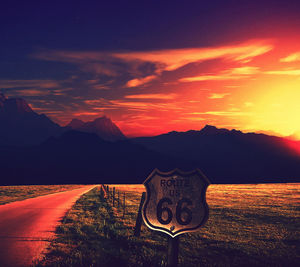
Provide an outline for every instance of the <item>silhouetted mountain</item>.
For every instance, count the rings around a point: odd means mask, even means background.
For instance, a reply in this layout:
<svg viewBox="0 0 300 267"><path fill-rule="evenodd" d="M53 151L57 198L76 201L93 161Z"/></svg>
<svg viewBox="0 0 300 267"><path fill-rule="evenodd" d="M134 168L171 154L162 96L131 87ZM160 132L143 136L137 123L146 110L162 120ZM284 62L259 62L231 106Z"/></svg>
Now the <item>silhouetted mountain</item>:
<svg viewBox="0 0 300 267"><path fill-rule="evenodd" d="M275 182L291 182L300 181L300 157L296 150L291 149L292 145L300 147L300 142L288 143L294 141L289 141L283 138L261 134L247 133L246 134L236 130L219 129L213 126L206 125L201 131L173 132L153 137L144 137L131 139L134 143L142 145L151 150L171 156L171 155L180 157L186 160L196 161L199 168L215 183L244 183Z"/></svg>
<svg viewBox="0 0 300 267"><path fill-rule="evenodd" d="M66 127L70 129L76 130L89 133L94 133L96 134L103 139L109 141L125 140L126 138L119 128L108 118L104 116L88 122L84 122L78 119L73 119Z"/></svg>
<svg viewBox="0 0 300 267"><path fill-rule="evenodd" d="M82 120L78 119L72 119L71 122L65 127L72 129L77 129L84 125L85 124Z"/></svg>
<svg viewBox="0 0 300 267"><path fill-rule="evenodd" d="M1 184L53 184L76 183L141 183L149 174L156 167L166 171L178 167L187 170L196 167L189 162L180 160L174 157L166 156L156 152L151 151L139 145L126 141L109 142L99 138L96 134L86 133L78 131L70 131L65 133L60 138L52 137L38 146L26 147L0 147L0 158L1 180Z"/></svg>
<svg viewBox="0 0 300 267"><path fill-rule="evenodd" d="M45 140L51 136L60 134L62 131L61 127L57 124L51 121L47 116L43 114L39 115L33 111L24 99L18 98L12 98L8 99L2 94L0 94L0 145L26 145L37 144Z"/></svg>
<svg viewBox="0 0 300 267"><path fill-rule="evenodd" d="M241 131L222 129L207 125L201 131L173 132L153 137L144 137L127 140L121 132L108 118L104 117L85 123L79 120L72 120L68 127L63 128L51 121L47 116L36 114L24 100L16 98L8 99L0 93L0 160L1 184L42 184L85 183L141 183L155 167L163 171L169 171L175 168L189 170L199 167L213 183L251 183L274 182L300 182L300 142L263 134L243 133ZM79 131L65 131L69 129L78 127ZM18 147L16 145L29 145Z"/></svg>

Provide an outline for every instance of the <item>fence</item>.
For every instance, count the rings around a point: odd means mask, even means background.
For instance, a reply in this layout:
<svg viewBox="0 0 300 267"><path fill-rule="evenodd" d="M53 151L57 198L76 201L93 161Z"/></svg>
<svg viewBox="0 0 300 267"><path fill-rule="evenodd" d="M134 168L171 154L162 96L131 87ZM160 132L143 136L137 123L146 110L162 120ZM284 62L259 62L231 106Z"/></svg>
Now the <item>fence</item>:
<svg viewBox="0 0 300 267"><path fill-rule="evenodd" d="M111 203L113 207L117 207L118 209L122 208L123 210L123 218L125 217L126 211L126 192L121 192L114 187L110 187L107 185L102 184L100 188L100 196L101 198L105 198ZM146 193L144 192L143 191L141 198L139 208L137 214L136 222L134 230L134 236L138 237L140 236L141 228L143 222L142 215L142 207L145 200Z"/></svg>
<svg viewBox="0 0 300 267"><path fill-rule="evenodd" d="M126 192L121 192L114 187L111 187L107 185L102 184L100 188L100 197L107 199L108 202L111 202L112 206L115 207L123 209L123 218L125 217L126 211Z"/></svg>

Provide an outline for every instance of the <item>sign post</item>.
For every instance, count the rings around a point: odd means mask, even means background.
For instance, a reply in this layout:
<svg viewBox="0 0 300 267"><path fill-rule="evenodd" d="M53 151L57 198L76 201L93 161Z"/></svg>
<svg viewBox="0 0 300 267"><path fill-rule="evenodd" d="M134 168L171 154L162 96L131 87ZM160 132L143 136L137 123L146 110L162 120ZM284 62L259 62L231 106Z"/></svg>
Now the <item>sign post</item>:
<svg viewBox="0 0 300 267"><path fill-rule="evenodd" d="M177 169L170 172L165 173L155 169L144 182L147 193L145 202L143 206L142 213L143 219L146 225L152 230L164 232L170 236L168 252L168 266L177 266L178 258L178 235L189 232L198 231L201 226L208 220L208 207L205 196L207 187L211 183L199 169L189 172L183 172Z"/></svg>

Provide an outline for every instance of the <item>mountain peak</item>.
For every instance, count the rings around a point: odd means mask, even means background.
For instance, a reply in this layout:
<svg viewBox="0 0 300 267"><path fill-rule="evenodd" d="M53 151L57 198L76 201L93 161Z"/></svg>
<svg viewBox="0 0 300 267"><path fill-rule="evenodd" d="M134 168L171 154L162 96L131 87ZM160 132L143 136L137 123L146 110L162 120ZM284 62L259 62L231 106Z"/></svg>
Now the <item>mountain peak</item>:
<svg viewBox="0 0 300 267"><path fill-rule="evenodd" d="M200 130L200 133L205 134L209 134L207 135L222 133L227 133L228 131L227 129L219 128L216 127L211 125L205 125L205 127Z"/></svg>
<svg viewBox="0 0 300 267"><path fill-rule="evenodd" d="M82 120L75 118L76 119L72 119L69 124L68 123L66 127L69 127L73 129L76 129L84 125L84 122Z"/></svg>
<svg viewBox="0 0 300 267"><path fill-rule="evenodd" d="M111 119L105 116L104 116L97 118L92 121L84 122L79 119L73 119L67 126L74 130L76 130L89 133L94 133L96 134L103 139L109 141L113 141L122 140L126 139L126 138L119 128L111 121Z"/></svg>
<svg viewBox="0 0 300 267"><path fill-rule="evenodd" d="M42 114L41 115L34 112L25 100L20 98L7 98L2 94L0 94L0 129L1 127L0 136L0 145L26 145L37 144L43 141L53 135L54 136L62 132L60 126L50 120L46 115Z"/></svg>
<svg viewBox="0 0 300 267"><path fill-rule="evenodd" d="M97 118L92 122L97 123L104 123L102 122L106 123L104 122L108 123L112 123L111 119L105 116L104 116Z"/></svg>
<svg viewBox="0 0 300 267"><path fill-rule="evenodd" d="M14 115L19 115L27 113L32 113L35 111L33 111L25 100L21 98L6 98L6 96L4 94L0 93L0 107L2 108L1 111L7 114Z"/></svg>

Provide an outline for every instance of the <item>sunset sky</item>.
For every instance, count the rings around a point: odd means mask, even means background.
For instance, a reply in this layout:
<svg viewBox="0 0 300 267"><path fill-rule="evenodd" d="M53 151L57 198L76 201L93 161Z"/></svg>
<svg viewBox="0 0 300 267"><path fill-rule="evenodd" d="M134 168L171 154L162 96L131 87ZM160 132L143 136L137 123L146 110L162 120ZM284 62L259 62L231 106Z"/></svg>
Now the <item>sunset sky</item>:
<svg viewBox="0 0 300 267"><path fill-rule="evenodd" d="M245 131L265 132L284 136L295 135L300 138L300 1L143 1L76 1L58 1L25 1L1 5L0 16L0 90L8 96L25 98L36 112L44 113L63 126L75 117L86 121L105 115L111 118L127 136L155 135L171 131L199 130L206 124Z"/></svg>

